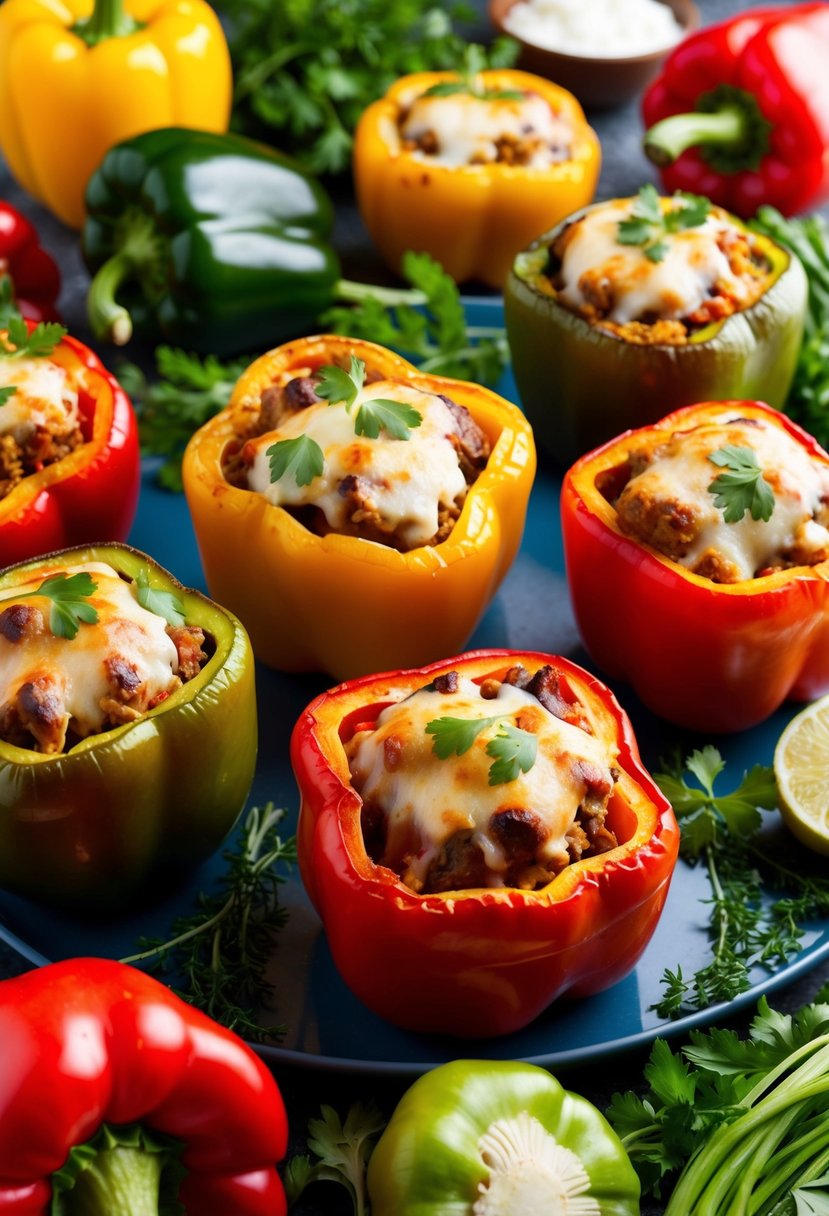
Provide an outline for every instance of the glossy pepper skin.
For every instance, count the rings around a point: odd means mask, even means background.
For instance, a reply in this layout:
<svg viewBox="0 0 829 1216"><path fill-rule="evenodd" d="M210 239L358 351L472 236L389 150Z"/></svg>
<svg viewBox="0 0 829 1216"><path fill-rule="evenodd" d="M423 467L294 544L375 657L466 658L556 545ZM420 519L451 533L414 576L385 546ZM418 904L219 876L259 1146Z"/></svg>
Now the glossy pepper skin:
<svg viewBox="0 0 829 1216"><path fill-rule="evenodd" d="M61 283L59 270L53 259L41 246L34 226L10 204L0 199L0 279L5 274L11 278L13 299L24 317L36 322L58 320L56 305Z"/></svg>
<svg viewBox="0 0 829 1216"><path fill-rule="evenodd" d="M286 1154L287 1120L279 1089L267 1068L237 1036L188 1005L157 980L119 962L84 958L55 963L0 983L0 1211L11 1216L49 1216L54 1176L63 1169L72 1150L89 1142L103 1125L119 1128L134 1124L172 1138L183 1146L181 1162L186 1172L178 1193L183 1212L191 1216L282 1216L287 1207L275 1163ZM104 1210L122 1216L158 1212L158 1207L105 1206ZM91 1212L79 1198L71 1213ZM63 1199L72 1205L72 1190Z"/></svg>
<svg viewBox="0 0 829 1216"><path fill-rule="evenodd" d="M334 336L323 336L290 342L255 361L237 383L228 409L215 416L191 438L183 463L184 487L210 592L239 615L249 631L258 660L285 671L322 670L342 679L395 665L419 663L458 649L466 641L510 566L519 547L536 464L531 431L519 409L478 385L423 374L394 353L372 343ZM443 393L467 408L493 445L487 465L469 491L460 516L446 541L403 553L378 543L332 533L320 538L262 495L229 485L220 464L225 445L235 437L234 419L258 402L264 389L277 380L353 356L363 360L368 371L431 393Z"/></svg>
<svg viewBox="0 0 829 1216"><path fill-rule="evenodd" d="M789 214L820 205L829 195L829 8L823 2L750 9L730 20L706 28L684 40L667 59L662 73L644 94L645 151L661 168L665 189L697 192L744 216L752 216L763 202Z"/></svg>
<svg viewBox="0 0 829 1216"><path fill-rule="evenodd" d="M639 1216L640 1183L620 1140L601 1114L587 1100L564 1090L555 1078L537 1066L521 1062L460 1059L437 1067L420 1077L403 1095L369 1160L368 1186L373 1216L479 1216L509 1216L513 1213L583 1211L585 1203L602 1216ZM497 1154L487 1141L494 1132L500 1142ZM533 1120L534 1139L528 1139L526 1124ZM556 1162L556 1145L565 1158Z"/></svg>
<svg viewBox="0 0 829 1216"><path fill-rule="evenodd" d="M320 186L284 155L240 136L171 128L153 131L120 144L109 152L89 183L86 199L88 215L82 234L84 257L94 276L88 300L90 323L98 336L125 343L135 326L195 351L223 355L270 344L307 326L332 302L340 268L329 241L333 220L332 204Z"/></svg>
<svg viewBox="0 0 829 1216"><path fill-rule="evenodd" d="M372 1011L398 1026L421 1032L480 1037L507 1034L527 1025L561 994L587 995L608 987L630 971L650 939L664 903L677 854L678 832L671 808L642 765L629 720L605 685L566 659L534 653L494 650L472 652L418 669L364 677L341 685L315 699L300 717L292 734L291 759L301 798L297 841L300 870L305 887L323 922L334 961L347 985ZM548 662L562 674L571 692L594 713L608 742L618 746L619 780L611 799L608 823L624 842L612 852L571 864L539 892L489 887L418 896L390 870L373 862L366 851L361 826L362 801L352 785L343 743L387 706L426 686L439 673L453 671L475 680L505 672L518 661L533 672Z"/></svg>
<svg viewBox="0 0 829 1216"><path fill-rule="evenodd" d="M403 77L363 113L355 133L354 166L356 194L362 218L377 248L392 269L399 271L403 255L408 249L430 253L458 283L474 279L501 290L516 252L539 233L593 198L600 168L600 146L577 101L568 91L542 78L515 70L493 70L479 73L483 88L537 93L573 128L572 154L568 160L538 169L502 164L457 167L438 164L401 148L398 132L399 118L412 101L433 86L458 79L450 72L419 73Z"/></svg>
<svg viewBox="0 0 829 1216"><path fill-rule="evenodd" d="M232 827L247 798L254 771L257 739L253 660L247 635L233 615L196 592L187 590L147 556L120 544L79 547L11 567L0 574L0 602L14 594L14 587L39 577L39 571L91 561L104 561L133 581L142 567L148 570L152 587L174 592L182 602L187 623L201 626L216 648L198 674L138 720L84 739L62 754L50 755L0 742L0 885L61 904L99 907L127 902L160 873L190 868L211 854Z"/></svg>
<svg viewBox="0 0 829 1216"><path fill-rule="evenodd" d="M691 729L726 732L743 730L765 719L787 699L812 700L829 690L829 563L793 568L734 584L716 584L622 533L613 508L596 483L622 465L633 441L699 425L732 405L741 417L763 419L793 437L818 463L829 464L829 456L792 421L760 402L701 403L672 413L652 427L626 433L579 460L567 474L562 488L561 513L568 580L578 626L590 654L605 673L628 681L642 701L663 718Z"/></svg>
<svg viewBox="0 0 829 1216"><path fill-rule="evenodd" d="M172 125L218 131L226 130L229 119L232 82L229 51L215 11L205 0L94 0L34 0L7 0L0 8L0 111L4 116L0 137L0 147L16 180L68 225L80 229L84 216L84 192L88 179L112 144L144 131Z"/></svg>
<svg viewBox="0 0 829 1216"><path fill-rule="evenodd" d="M47 359L66 368L70 381L78 390L82 426L87 441L68 455L21 480L5 497L0 498L0 568L65 546L104 540L125 540L136 511L141 475L137 425L132 406L124 391L91 350L73 338L66 335Z"/></svg>
<svg viewBox="0 0 829 1216"><path fill-rule="evenodd" d="M566 224L544 234L516 258L504 292L505 322L521 404L532 424L539 447L556 466L565 468L581 455L628 428L657 422L668 410L706 400L760 397L777 408L783 405L793 378L804 329L808 297L807 277L798 259L773 241L756 236L773 269L773 282L753 306L700 329L684 345L634 344L593 325L558 302L545 275L549 250ZM565 222L575 222L586 212L579 212Z"/></svg>

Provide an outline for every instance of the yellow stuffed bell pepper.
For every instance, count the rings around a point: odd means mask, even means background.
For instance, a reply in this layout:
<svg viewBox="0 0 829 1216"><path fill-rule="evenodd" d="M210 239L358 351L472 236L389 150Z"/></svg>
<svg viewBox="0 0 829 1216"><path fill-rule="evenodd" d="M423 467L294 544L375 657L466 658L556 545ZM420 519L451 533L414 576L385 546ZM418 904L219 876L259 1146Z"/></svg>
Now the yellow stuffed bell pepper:
<svg viewBox="0 0 829 1216"><path fill-rule="evenodd" d="M435 257L457 282L476 280L501 289L517 253L550 225L589 203L594 196L601 163L600 144L575 97L558 85L525 72L504 69L459 76L448 72L420 73L403 77L362 115L355 134L354 171L358 204L366 227L388 265L398 271L405 250L425 251Z"/></svg>
<svg viewBox="0 0 829 1216"><path fill-rule="evenodd" d="M536 464L531 427L516 407L481 386L420 373L406 360L371 342L327 335L288 343L257 359L236 384L229 406L194 434L184 455L184 486L210 591L241 618L250 634L256 656L270 666L289 671L321 670L342 679L381 670L419 665L462 648L505 575L519 547ZM360 413L404 403L378 399L393 396L415 403L423 418L413 426L428 434L433 411L449 410L464 419L459 430L484 435L478 475L465 490L459 514L443 539L403 550L360 535L319 528L319 507L278 505L238 481L238 462L257 443L276 473L275 442L304 428L295 445L328 428L344 428L346 465L357 470L357 477L332 476L327 502L331 511L360 485L376 494L404 492L407 479L416 491L444 457L439 445L418 455L419 437L395 438L381 426L379 437L366 439L359 422ZM360 367L366 381L349 414L329 396L321 378L333 364L341 380ZM263 415L281 411L286 398L302 406L260 440L246 439ZM403 460L397 484L366 460ZM334 446L324 446L325 466L317 481L322 496L337 457ZM297 492L303 477L298 468L281 473L287 492ZM371 527L371 510L350 512L349 517Z"/></svg>
<svg viewBox="0 0 829 1216"><path fill-rule="evenodd" d="M215 11L200 0L94 0L52 0L6 0L0 6L0 149L19 183L69 225L79 229L84 219L84 193L88 179L110 147L124 139L158 127L176 126L221 132L228 128L233 80L227 44Z"/></svg>

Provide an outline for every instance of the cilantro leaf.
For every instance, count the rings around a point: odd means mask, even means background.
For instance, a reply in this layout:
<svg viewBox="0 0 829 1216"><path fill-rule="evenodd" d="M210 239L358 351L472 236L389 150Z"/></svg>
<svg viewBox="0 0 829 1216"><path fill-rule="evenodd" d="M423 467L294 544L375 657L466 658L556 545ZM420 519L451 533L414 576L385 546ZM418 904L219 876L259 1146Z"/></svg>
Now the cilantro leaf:
<svg viewBox="0 0 829 1216"><path fill-rule="evenodd" d="M422 422L422 416L416 408L403 402L380 398L363 401L355 416L355 431L357 435L364 435L373 439L377 438L381 429L385 431L393 437L400 440L409 440L410 430L419 427Z"/></svg>
<svg viewBox="0 0 829 1216"><path fill-rule="evenodd" d="M453 755L462 755L470 749L475 740L481 732L499 720L500 716L496 716L476 719L469 719L446 716L431 720L425 727L426 733L433 736L433 753L443 761Z"/></svg>
<svg viewBox="0 0 829 1216"><path fill-rule="evenodd" d="M342 403L349 410L363 386L365 378L365 363L351 355L349 371L330 365L323 366L319 372L319 380L316 386L317 396L328 401L331 405Z"/></svg>
<svg viewBox="0 0 829 1216"><path fill-rule="evenodd" d="M765 479L754 450L746 446L727 445L708 455L708 459L718 467L730 470L716 477L708 486L709 492L715 495L714 506L723 511L725 523L738 523L748 510L754 520L767 522L772 516L775 506L773 489Z"/></svg>
<svg viewBox="0 0 829 1216"><path fill-rule="evenodd" d="M136 599L141 606L161 617L171 626L180 626L185 624L186 619L181 599L175 593L152 587L150 583L149 572L147 566L142 566L139 570L136 577Z"/></svg>
<svg viewBox="0 0 829 1216"><path fill-rule="evenodd" d="M710 210L710 201L704 197L676 191L669 206L663 209L659 195L653 184L649 183L641 188L631 207L629 216L619 222L617 229L618 244L642 247L645 256L654 263L662 261L669 251L669 244L662 238L679 231L701 226L705 222Z"/></svg>
<svg viewBox="0 0 829 1216"><path fill-rule="evenodd" d="M17 391L17 387L13 385L7 386L0 387L0 407L6 405L10 399Z"/></svg>
<svg viewBox="0 0 829 1216"><path fill-rule="evenodd" d="M666 231L671 232L702 226L708 217L711 205L707 198L678 190L673 196L678 205L668 209L663 218Z"/></svg>
<svg viewBox="0 0 829 1216"><path fill-rule="evenodd" d="M7 336L0 344L0 358L14 358L23 357L38 358L50 355L69 330L55 322L39 323L29 332L27 324L19 313L13 312L8 315L6 327Z"/></svg>
<svg viewBox="0 0 829 1216"><path fill-rule="evenodd" d="M495 761L490 767L488 782L490 786L507 783L516 780L520 771L525 773L531 770L536 761L538 744L537 736L510 723L502 723L497 736L488 743L485 750Z"/></svg>
<svg viewBox="0 0 829 1216"><path fill-rule="evenodd" d="M279 441L269 446L266 451L270 461L270 475L272 484L289 474L294 476L297 486L306 486L324 472L324 454L318 443L307 435L302 435L295 438Z"/></svg>
<svg viewBox="0 0 829 1216"><path fill-rule="evenodd" d="M45 579L36 590L19 598L32 598L41 596L51 600L49 626L53 635L71 640L76 636L81 622L93 624L98 621L98 614L94 606L86 602L98 587L89 572L80 572L70 576L63 572Z"/></svg>
<svg viewBox="0 0 829 1216"><path fill-rule="evenodd" d="M366 1182L366 1169L376 1138L383 1128L385 1121L374 1103L359 1102L351 1106L343 1122L332 1107L324 1104L321 1108L321 1117L309 1120L307 1146L318 1159L314 1164L308 1154L295 1157L288 1162L285 1172L286 1193L291 1207L307 1186L314 1182L333 1181L345 1187L350 1196L355 1216L363 1216L368 1210L368 1198Z"/></svg>
<svg viewBox="0 0 829 1216"><path fill-rule="evenodd" d="M663 1104L686 1103L690 1105L694 1103L696 1088L695 1080L689 1073L688 1067L681 1057L673 1053L665 1040L656 1038L650 1058L644 1070L644 1075L653 1092Z"/></svg>

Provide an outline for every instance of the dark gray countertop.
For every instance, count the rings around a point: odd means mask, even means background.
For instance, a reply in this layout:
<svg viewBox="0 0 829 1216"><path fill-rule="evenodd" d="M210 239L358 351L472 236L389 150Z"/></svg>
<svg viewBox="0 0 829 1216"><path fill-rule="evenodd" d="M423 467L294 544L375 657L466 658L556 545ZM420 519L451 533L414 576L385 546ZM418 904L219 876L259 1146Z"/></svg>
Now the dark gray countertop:
<svg viewBox="0 0 829 1216"><path fill-rule="evenodd" d="M294 1150L299 1149L308 1117L318 1113L320 1102L330 1103L344 1114L351 1101L373 1098L389 1113L407 1085L399 1080L334 1074L285 1067L276 1072L290 1113ZM87 279L78 250L76 237L18 188L0 162L0 194L32 219L41 233L43 242L59 261L65 281L60 306L71 331L83 341L90 341L84 308ZM603 168L597 197L632 194L644 181L656 179L640 148L641 126L636 103L618 109L589 116L603 143ZM347 184L336 186L337 220L335 239L347 276L376 282L389 279L361 224ZM639 1084L645 1057L641 1052L591 1068L579 1067L561 1075L564 1083L604 1107L613 1091ZM810 1000L829 976L829 963L773 997L774 1006L789 1011ZM330 1186L319 1186L294 1210L301 1215L348 1213L346 1197ZM698 0L704 24L717 20L747 7L743 0ZM0 975L11 975L26 968L24 961L0 944ZM470 30L477 39L484 40L490 32L483 16ZM662 1211L661 1205L643 1205L643 1216L655 1216ZM745 1029L749 1019L745 1015L731 1021L739 1029ZM460 1045L459 1055L474 1054L474 1045ZM484 0L475 0L477 11L484 13Z"/></svg>

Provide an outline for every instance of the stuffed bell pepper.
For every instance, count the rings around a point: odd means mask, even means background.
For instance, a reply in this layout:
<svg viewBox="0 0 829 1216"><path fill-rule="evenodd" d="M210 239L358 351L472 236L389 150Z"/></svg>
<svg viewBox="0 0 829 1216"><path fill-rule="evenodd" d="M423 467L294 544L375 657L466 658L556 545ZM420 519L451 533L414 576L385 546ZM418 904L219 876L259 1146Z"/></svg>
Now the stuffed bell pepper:
<svg viewBox="0 0 829 1216"><path fill-rule="evenodd" d="M511 1061L457 1060L433 1069L417 1080L403 1096L370 1158L368 1185L373 1216L525 1216L639 1216L640 1183L622 1142L601 1114L584 1098L566 1091L547 1071L531 1064Z"/></svg>
<svg viewBox="0 0 829 1216"><path fill-rule="evenodd" d="M792 254L702 198L688 195L660 198L652 186L645 186L636 198L615 200L591 207L542 237L517 257L505 291L506 324L520 398L542 450L561 467L624 429L657 421L669 410L704 400L760 397L777 408L783 404L793 377L804 327L808 294L805 271Z"/></svg>
<svg viewBox="0 0 829 1216"><path fill-rule="evenodd" d="M398 272L405 250L429 252L457 282L475 279L501 290L515 254L537 234L593 199L600 167L600 146L577 101L569 92L545 79L515 70L491 70L460 75L445 72L423 73L403 77L362 115L355 134L354 167L357 198L363 221L386 262Z"/></svg>
<svg viewBox="0 0 829 1216"><path fill-rule="evenodd" d="M232 615L195 592L188 591L143 554L124 546L102 545L70 549L11 567L0 573L0 886L60 903L98 906L126 901L161 872L174 873L207 857L230 830L246 799L255 768L256 714L252 656L245 631Z"/></svg>
<svg viewBox="0 0 829 1216"><path fill-rule="evenodd" d="M184 486L210 592L237 613L249 631L257 658L284 671L323 670L341 679L392 666L419 663L456 650L467 639L512 562L520 542L536 462L531 431L519 409L477 385L422 374L404 359L372 343L326 335L286 344L257 360L239 380L228 408L203 426L190 441L183 463Z"/></svg>
<svg viewBox="0 0 829 1216"><path fill-rule="evenodd" d="M69 336L60 326L28 323L13 314L0 334L0 568L66 545L101 540L123 540L129 531L136 509L140 478L137 426L131 404L118 384L89 349Z"/></svg>
<svg viewBox="0 0 829 1216"><path fill-rule="evenodd" d="M578 626L591 656L607 674L627 680L644 703L665 719L696 730L738 731L765 719L788 697L807 701L829 691L829 456L793 422L762 403L733 401L694 405L671 414L653 426L627 433L580 459L564 478L561 510L567 572Z"/></svg>
<svg viewBox="0 0 829 1216"><path fill-rule="evenodd" d="M155 979L118 962L86 958L51 964L0 984L0 1211L11 1216L242 1216L284 1216L287 1204L275 1164L286 1152L287 1123L284 1105L275 1081L262 1061L234 1034L186 1004Z"/></svg>
<svg viewBox="0 0 829 1216"><path fill-rule="evenodd" d="M374 1012L405 1029L474 1037L508 1034L530 1023L560 994L589 995L613 984L633 967L653 933L667 894L679 842L672 810L642 765L629 721L606 686L567 660L536 653L480 650L414 670L371 676L348 682L318 697L301 716L292 735L291 757L301 796L297 849L303 882L324 924L334 961L347 985Z"/></svg>

